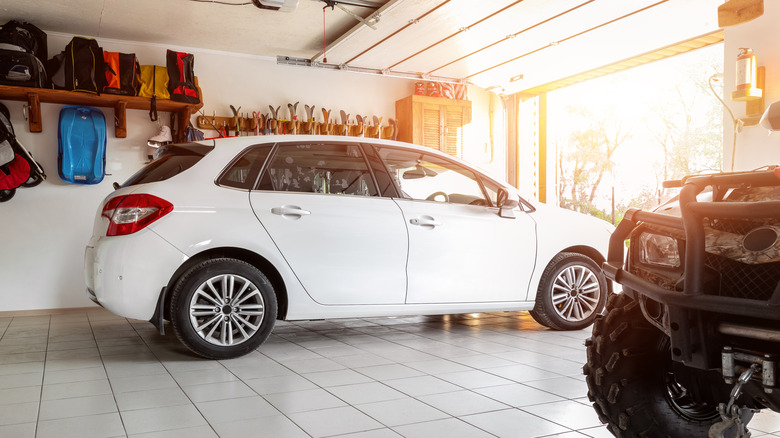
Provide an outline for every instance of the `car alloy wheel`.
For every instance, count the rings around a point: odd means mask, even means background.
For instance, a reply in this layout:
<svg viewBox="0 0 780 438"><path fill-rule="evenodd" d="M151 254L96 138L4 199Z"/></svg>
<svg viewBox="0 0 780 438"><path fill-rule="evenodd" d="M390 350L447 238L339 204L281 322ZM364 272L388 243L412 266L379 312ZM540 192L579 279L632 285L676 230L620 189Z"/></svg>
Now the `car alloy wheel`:
<svg viewBox="0 0 780 438"><path fill-rule="evenodd" d="M213 359L230 359L246 354L261 345L271 333L277 316L277 304L275 291L267 276L256 267L242 260L221 257L198 261L177 280L173 289L170 304L171 323L177 336L185 346L200 356Z"/></svg>
<svg viewBox="0 0 780 438"><path fill-rule="evenodd" d="M589 326L595 318L604 308L609 290L606 280L595 261L583 254L563 252L553 258L543 272L537 292L535 305L530 314L536 321L545 326L557 330L577 330Z"/></svg>
<svg viewBox="0 0 780 438"><path fill-rule="evenodd" d="M578 322L588 318L597 310L600 302L601 288L599 280L594 272L586 266L580 265L572 265L567 267L558 274L553 282L552 301L557 314L563 319L570 322Z"/></svg>
<svg viewBox="0 0 780 438"><path fill-rule="evenodd" d="M230 274L222 274L210 278L201 284L192 296L189 306L190 321L195 331L202 339L211 344L219 346L227 346L240 344L251 338L260 328L264 314L264 303L263 298L257 287L249 280L241 276Z"/></svg>

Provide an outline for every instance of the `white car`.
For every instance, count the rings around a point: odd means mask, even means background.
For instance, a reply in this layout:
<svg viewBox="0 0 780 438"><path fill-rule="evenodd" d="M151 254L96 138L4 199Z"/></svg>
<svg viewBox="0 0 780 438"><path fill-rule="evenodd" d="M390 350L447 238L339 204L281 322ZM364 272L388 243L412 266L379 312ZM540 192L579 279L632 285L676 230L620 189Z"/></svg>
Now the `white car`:
<svg viewBox="0 0 780 438"><path fill-rule="evenodd" d="M181 341L194 352L208 358L232 358L256 349L269 336L276 319L286 320L529 310L536 320L552 329L579 329L589 325L603 308L610 288L600 270L613 226L604 221L522 199L516 190L452 157L427 148L397 142L365 138L325 136L261 136L164 146L157 157L109 195L98 209L93 234L85 253L85 274L89 298L117 315L153 322L162 334L164 320L169 320Z"/></svg>

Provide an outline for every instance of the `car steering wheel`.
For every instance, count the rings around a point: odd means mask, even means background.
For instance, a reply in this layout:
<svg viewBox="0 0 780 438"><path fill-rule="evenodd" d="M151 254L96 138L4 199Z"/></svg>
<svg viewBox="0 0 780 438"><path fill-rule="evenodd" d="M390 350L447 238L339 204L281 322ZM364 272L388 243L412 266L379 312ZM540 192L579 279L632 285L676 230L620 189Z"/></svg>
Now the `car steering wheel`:
<svg viewBox="0 0 780 438"><path fill-rule="evenodd" d="M436 201L435 197L442 196L444 199L443 203L444 202L449 202L449 197L446 192L438 191L426 197L426 200L431 201Z"/></svg>

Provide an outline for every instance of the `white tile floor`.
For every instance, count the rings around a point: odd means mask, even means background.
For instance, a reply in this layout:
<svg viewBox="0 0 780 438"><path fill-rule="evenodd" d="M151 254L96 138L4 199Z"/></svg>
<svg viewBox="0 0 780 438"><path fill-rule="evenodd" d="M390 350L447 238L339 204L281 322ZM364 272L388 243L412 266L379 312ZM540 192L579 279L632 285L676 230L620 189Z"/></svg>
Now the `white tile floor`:
<svg viewBox="0 0 780 438"><path fill-rule="evenodd" d="M255 353L230 361L200 360L186 351L172 333L161 337L149 323L120 319L101 309L81 309L53 315L0 317L0 437L24 438L155 437L361 437L366 438L403 437L609 437L588 402L581 367L585 357L583 343L590 331L553 332L538 326L526 312L435 317L381 318L279 323L270 339ZM750 424L754 437L780 437L780 414L765 411Z"/></svg>

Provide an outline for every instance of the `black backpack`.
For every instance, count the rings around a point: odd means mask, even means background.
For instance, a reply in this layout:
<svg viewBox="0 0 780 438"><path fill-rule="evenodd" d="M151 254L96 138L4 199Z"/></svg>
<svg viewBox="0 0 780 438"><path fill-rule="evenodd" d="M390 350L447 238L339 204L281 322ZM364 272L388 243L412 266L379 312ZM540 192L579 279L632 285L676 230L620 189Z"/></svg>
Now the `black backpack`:
<svg viewBox="0 0 780 438"><path fill-rule="evenodd" d="M99 94L106 85L106 67L102 49L94 39L79 37L74 37L66 47L64 51L50 60L48 67L53 88Z"/></svg>
<svg viewBox="0 0 780 438"><path fill-rule="evenodd" d="M33 55L43 61L48 59L47 34L33 24L12 20L0 26L0 44L5 44L13 46Z"/></svg>

